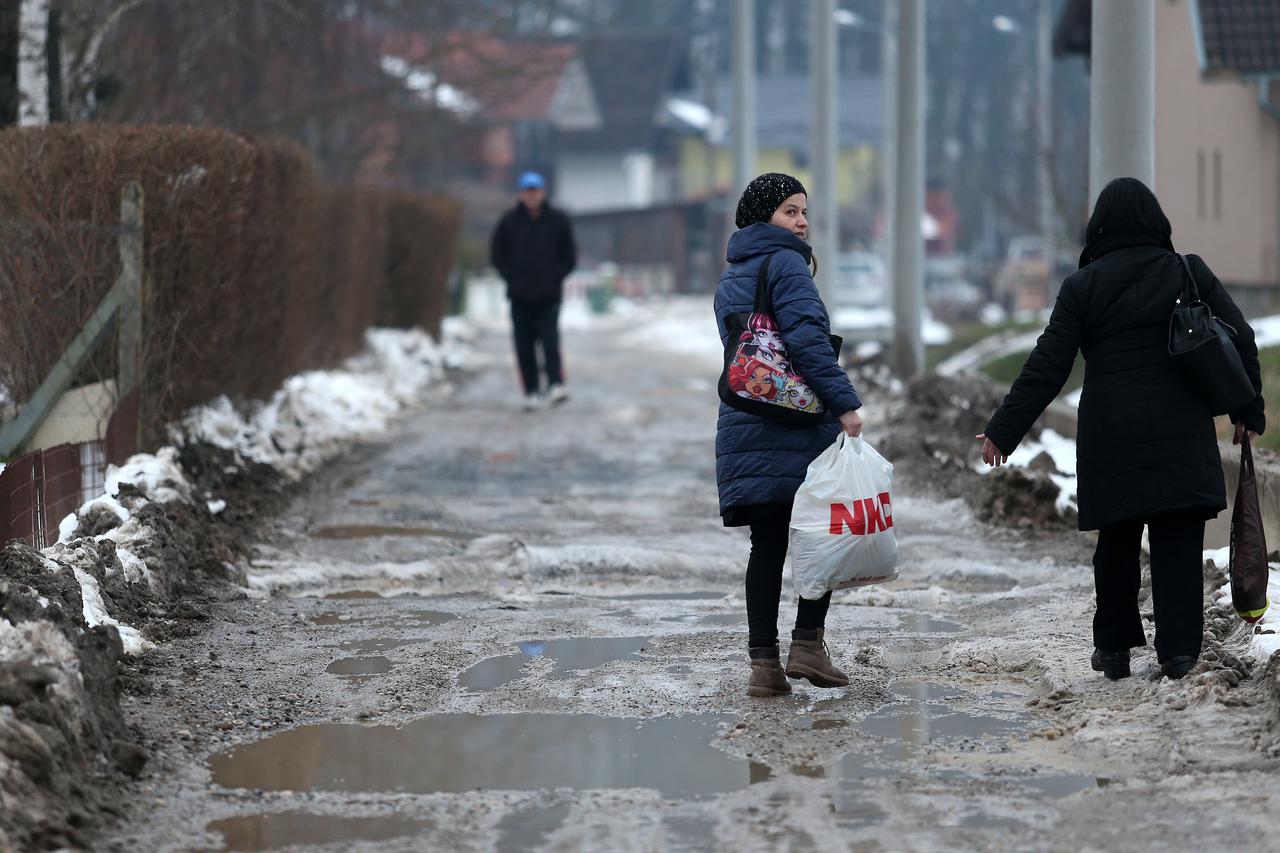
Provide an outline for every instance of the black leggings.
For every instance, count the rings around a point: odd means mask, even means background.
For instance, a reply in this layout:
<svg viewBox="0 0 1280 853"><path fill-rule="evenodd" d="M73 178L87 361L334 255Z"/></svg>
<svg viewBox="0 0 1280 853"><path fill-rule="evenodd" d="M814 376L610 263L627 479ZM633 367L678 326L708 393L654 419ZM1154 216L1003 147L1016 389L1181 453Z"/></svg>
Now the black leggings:
<svg viewBox="0 0 1280 853"><path fill-rule="evenodd" d="M1149 532L1153 605L1156 627L1154 643L1159 660L1181 655L1199 657L1203 633L1203 540L1205 521L1197 514L1170 514L1146 519ZM1094 559L1097 606L1093 628L1095 647L1107 651L1119 651L1146 645L1145 634L1138 606L1141 539L1144 522L1139 520L1114 524L1100 529Z"/></svg>
<svg viewBox="0 0 1280 853"><path fill-rule="evenodd" d="M749 632L748 646L752 648L776 647L779 643L777 626L782 585L783 566L788 546L788 530L791 507L787 505L770 506L766 508L762 507L752 517L750 524L752 548L747 567L745 587ZM795 628L799 631L810 631L823 628L831 596L830 591L818 600L799 599Z"/></svg>

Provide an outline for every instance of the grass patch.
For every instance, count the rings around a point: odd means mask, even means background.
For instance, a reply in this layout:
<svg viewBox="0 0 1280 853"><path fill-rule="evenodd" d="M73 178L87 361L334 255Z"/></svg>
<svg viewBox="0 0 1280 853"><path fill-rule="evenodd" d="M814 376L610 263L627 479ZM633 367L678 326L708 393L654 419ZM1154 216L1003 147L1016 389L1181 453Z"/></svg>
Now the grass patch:
<svg viewBox="0 0 1280 853"><path fill-rule="evenodd" d="M1011 320L995 325L987 325L980 322L961 324L952 327L952 340L946 345L928 347L926 353L926 370L934 370L939 363L990 336L1007 331L1015 331L1020 332L1043 328L1043 323L1037 321L1020 323Z"/></svg>
<svg viewBox="0 0 1280 853"><path fill-rule="evenodd" d="M1030 351L1011 354L997 358L983 364L980 371L1002 385L1011 386L1029 355ZM1078 352L1072 369L1060 394L1064 395L1082 387L1084 379L1084 359Z"/></svg>

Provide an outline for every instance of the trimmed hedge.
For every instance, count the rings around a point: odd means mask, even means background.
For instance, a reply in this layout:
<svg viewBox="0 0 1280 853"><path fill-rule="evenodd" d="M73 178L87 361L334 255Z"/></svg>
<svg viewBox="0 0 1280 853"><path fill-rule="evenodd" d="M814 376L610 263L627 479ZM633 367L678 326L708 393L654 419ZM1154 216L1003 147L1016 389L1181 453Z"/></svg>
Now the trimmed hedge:
<svg viewBox="0 0 1280 853"><path fill-rule="evenodd" d="M460 204L445 197L318 183L309 154L297 144L207 128L70 124L0 131L0 379L20 402L30 395L116 279L119 269L117 232L120 192L128 181L139 180L145 195L144 430L150 440L162 439L164 427L186 409L223 393L240 399L267 398L287 376L302 369L330 367L362 347L364 330L377 319L399 326L421 325L437 333L457 238ZM114 356L106 346L94 364L98 377L114 374Z"/></svg>

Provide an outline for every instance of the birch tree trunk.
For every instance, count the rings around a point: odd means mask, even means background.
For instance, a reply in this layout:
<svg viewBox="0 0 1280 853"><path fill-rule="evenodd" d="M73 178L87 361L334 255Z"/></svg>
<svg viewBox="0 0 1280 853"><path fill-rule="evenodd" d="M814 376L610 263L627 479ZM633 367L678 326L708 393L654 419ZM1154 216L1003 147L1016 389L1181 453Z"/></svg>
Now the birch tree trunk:
<svg viewBox="0 0 1280 853"><path fill-rule="evenodd" d="M47 46L50 12L50 0L21 0L19 23L18 89L19 101L19 126L35 126L47 124L50 120L49 105L49 72L47 56Z"/></svg>

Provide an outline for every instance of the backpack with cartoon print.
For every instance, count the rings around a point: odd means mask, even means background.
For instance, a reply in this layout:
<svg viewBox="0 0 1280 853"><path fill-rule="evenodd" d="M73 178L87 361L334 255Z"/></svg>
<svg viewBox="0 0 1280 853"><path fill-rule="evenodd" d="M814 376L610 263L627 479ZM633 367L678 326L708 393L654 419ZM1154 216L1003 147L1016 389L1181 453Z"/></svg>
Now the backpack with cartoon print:
<svg viewBox="0 0 1280 853"><path fill-rule="evenodd" d="M735 409L792 425L813 425L826 419L826 408L802 377L791 368L790 360L773 314L768 284L771 255L765 258L758 272L754 306L751 314L731 313L726 319L728 341L725 351L725 366L718 385L719 396L725 404ZM833 352L839 353L842 343L840 337L832 335Z"/></svg>

